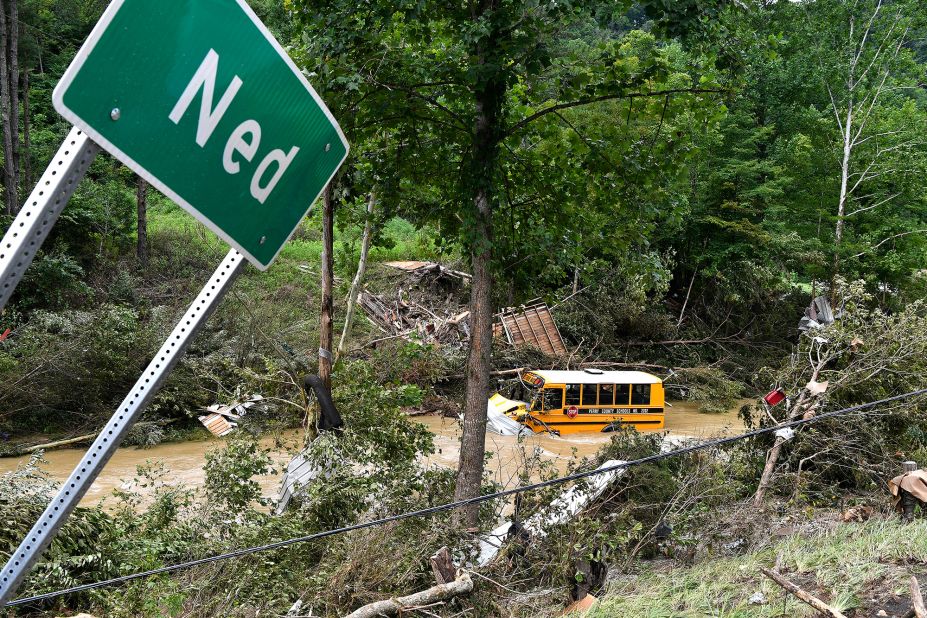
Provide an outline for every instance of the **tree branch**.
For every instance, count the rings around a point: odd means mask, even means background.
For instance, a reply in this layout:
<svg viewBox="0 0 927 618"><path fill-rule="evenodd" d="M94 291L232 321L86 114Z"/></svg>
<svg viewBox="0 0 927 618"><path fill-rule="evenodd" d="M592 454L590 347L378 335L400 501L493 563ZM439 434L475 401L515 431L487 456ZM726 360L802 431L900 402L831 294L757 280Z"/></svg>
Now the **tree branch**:
<svg viewBox="0 0 927 618"><path fill-rule="evenodd" d="M351 613L347 618L374 618L378 616L404 614L409 610L425 605L429 605L471 592L473 588L473 584L468 574L464 573L452 582L435 586L424 591L403 597L399 597L373 603L364 606Z"/></svg>
<svg viewBox="0 0 927 618"><path fill-rule="evenodd" d="M724 91L716 89L680 88L642 93L628 93L596 96L584 98L569 102L554 105L534 113L511 126L504 134L503 138L508 137L537 119L557 111L610 100L655 97L664 97L674 94L699 94L720 93Z"/></svg>
<svg viewBox="0 0 927 618"><path fill-rule="evenodd" d="M428 96L416 91L414 88L399 84L390 84L378 81L371 75L366 79L375 85L390 90L398 90L425 102L449 116L459 123L461 128L467 126L463 119L457 114L437 101L434 97Z"/></svg>
<svg viewBox="0 0 927 618"><path fill-rule="evenodd" d="M918 230L913 230L899 233L888 237L868 249L853 256L855 258L860 257L876 249L887 242L894 239L908 235L913 234L923 233L927 233L927 229L922 229Z"/></svg>
<svg viewBox="0 0 927 618"><path fill-rule="evenodd" d="M872 205L860 208L844 216L848 218L854 215L876 208L881 205L901 195L901 191L894 194Z"/></svg>

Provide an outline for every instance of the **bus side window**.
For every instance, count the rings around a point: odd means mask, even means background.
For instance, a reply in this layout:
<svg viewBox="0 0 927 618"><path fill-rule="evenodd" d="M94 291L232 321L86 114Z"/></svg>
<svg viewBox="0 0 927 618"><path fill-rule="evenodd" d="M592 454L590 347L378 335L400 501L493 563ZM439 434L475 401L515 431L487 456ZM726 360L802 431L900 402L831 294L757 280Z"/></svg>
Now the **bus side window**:
<svg viewBox="0 0 927 618"><path fill-rule="evenodd" d="M546 389L543 391L544 395L544 410L547 412L560 411L563 407L563 389L559 388L554 389Z"/></svg>
<svg viewBox="0 0 927 618"><path fill-rule="evenodd" d="M629 404L630 394L630 385L624 384L616 385L615 404L621 406L625 406Z"/></svg>
<svg viewBox="0 0 927 618"><path fill-rule="evenodd" d="M593 406L597 405L597 398L598 384L584 384L582 392L582 406Z"/></svg>
<svg viewBox="0 0 927 618"><path fill-rule="evenodd" d="M599 406L610 406L614 405L614 400L615 386L611 384L601 384L599 392Z"/></svg>
<svg viewBox="0 0 927 618"><path fill-rule="evenodd" d="M651 386L648 384L638 384L633 386L631 405L649 405L651 396Z"/></svg>
<svg viewBox="0 0 927 618"><path fill-rule="evenodd" d="M581 388L579 384L570 384L566 386L566 390L565 405L569 406L574 405L580 405L580 388Z"/></svg>

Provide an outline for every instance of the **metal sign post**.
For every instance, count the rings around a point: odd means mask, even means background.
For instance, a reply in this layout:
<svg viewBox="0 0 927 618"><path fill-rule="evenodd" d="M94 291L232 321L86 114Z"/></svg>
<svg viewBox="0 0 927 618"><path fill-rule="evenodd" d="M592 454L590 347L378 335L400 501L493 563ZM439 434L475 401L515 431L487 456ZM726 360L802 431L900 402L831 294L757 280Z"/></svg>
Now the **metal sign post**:
<svg viewBox="0 0 927 618"><path fill-rule="evenodd" d="M197 2L134 0L113 0L53 92L54 108L76 126L0 244L0 310L7 300L99 148L104 149L204 223L233 247L51 503L0 573L0 606L6 602L93 482L230 285L246 259L263 271L270 265L347 156L349 146L336 120L295 64L243 0Z"/></svg>
<svg viewBox="0 0 927 618"><path fill-rule="evenodd" d="M134 422L154 396L179 360L194 336L214 310L246 262L241 254L232 249L188 309L85 455L4 567L0 579L0 606L9 601L20 583L81 499L115 451Z"/></svg>
<svg viewBox="0 0 927 618"><path fill-rule="evenodd" d="M4 308L26 269L31 263L71 195L99 151L99 147L81 130L73 127L37 184L35 188L0 242L0 312Z"/></svg>

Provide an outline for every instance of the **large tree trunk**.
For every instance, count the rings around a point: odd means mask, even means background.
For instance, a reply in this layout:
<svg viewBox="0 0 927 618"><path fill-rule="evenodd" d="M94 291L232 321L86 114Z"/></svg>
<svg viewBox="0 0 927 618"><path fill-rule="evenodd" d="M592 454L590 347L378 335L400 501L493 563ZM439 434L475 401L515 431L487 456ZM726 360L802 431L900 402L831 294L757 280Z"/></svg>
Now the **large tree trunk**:
<svg viewBox="0 0 927 618"><path fill-rule="evenodd" d="M17 199L13 199L16 193L13 171L13 152L12 143L14 134L11 125L11 108L8 51L9 28L6 3L4 0L0 0L0 34L3 38L0 42L0 128L3 134L3 150L4 162L3 173L5 213L13 214Z"/></svg>
<svg viewBox="0 0 927 618"><path fill-rule="evenodd" d="M376 188L370 191L366 212L366 219L362 239L360 256L356 273L352 283L348 298L344 325L337 351L337 356L340 357L345 351L355 312L357 299L365 274L372 235L373 212L376 202Z"/></svg>
<svg viewBox="0 0 927 618"><path fill-rule="evenodd" d="M11 144L12 148L12 194L13 198L12 205L12 213L17 213L20 207L19 194L20 161L19 132L20 103L19 88L20 73L19 68L19 33L18 0L8 0L9 10L8 28L9 32L8 39L9 43L8 54L9 69L10 115L10 126L12 130Z"/></svg>
<svg viewBox="0 0 927 618"><path fill-rule="evenodd" d="M854 101L851 93L849 101L845 122L843 140L843 152L841 166L841 182L835 231L835 240L831 286L832 304L836 299L836 278L839 274L840 266L840 252L845 223L846 207L848 199L848 187L849 171L852 153L853 141L851 130L853 122L853 107ZM851 78L851 90L852 88L852 76Z"/></svg>
<svg viewBox="0 0 927 618"><path fill-rule="evenodd" d="M482 215L475 230L482 241L471 252L472 272L470 307L470 319L471 335L466 365L466 384L465 405L459 462L455 491L455 501L476 497L480 491L484 466L486 426L492 339L492 310L491 301L492 285L491 262L491 224L489 220L491 209L488 192L480 191L474 200ZM464 509L464 523L470 527L476 527L478 523L479 504L474 504Z"/></svg>
<svg viewBox="0 0 927 618"><path fill-rule="evenodd" d="M33 183L32 177L31 156L31 129L29 89L30 87L30 71L27 70L23 75L22 102L23 100L23 146L21 155L22 163L22 170L21 181L24 186L26 193L31 191Z"/></svg>
<svg viewBox="0 0 927 618"><path fill-rule="evenodd" d="M137 205L137 243L136 252L138 260L143 269L147 269L149 262L149 251L147 227L147 192L148 184L142 177L138 177L136 189Z"/></svg>
<svg viewBox="0 0 927 618"><path fill-rule="evenodd" d="M334 189L332 180L323 192L323 214L322 218L323 246L321 261L321 282L322 292L320 326L319 362L319 376L322 380L326 388L331 389L332 349L333 345L333 233Z"/></svg>
<svg viewBox="0 0 927 618"><path fill-rule="evenodd" d="M498 156L502 102L505 90L503 82L490 79L476 94L476 120L471 175L470 179L473 185L472 233L469 239L473 275L471 283L470 314L471 337L466 366L466 395L458 472L455 489L455 500L469 499L479 495L483 475L492 338L492 236L493 178ZM463 524L475 528L479 522L479 504L472 504L463 510Z"/></svg>

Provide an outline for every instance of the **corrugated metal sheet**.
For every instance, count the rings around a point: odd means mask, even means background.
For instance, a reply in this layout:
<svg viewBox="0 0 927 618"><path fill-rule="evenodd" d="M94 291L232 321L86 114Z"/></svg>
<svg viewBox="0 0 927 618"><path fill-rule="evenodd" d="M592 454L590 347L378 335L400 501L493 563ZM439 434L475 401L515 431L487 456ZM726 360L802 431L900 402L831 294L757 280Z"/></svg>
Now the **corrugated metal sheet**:
<svg viewBox="0 0 927 618"><path fill-rule="evenodd" d="M498 323L495 329L496 333L503 335L508 342L516 348L529 345L550 356L562 356L567 354L567 350L556 324L546 304L537 300L517 308L508 308L496 316Z"/></svg>
<svg viewBox="0 0 927 618"><path fill-rule="evenodd" d="M282 514L296 490L310 482L318 476L319 472L318 468L308 461L302 452L292 458L285 471L276 503L275 510L276 515Z"/></svg>

